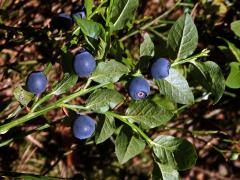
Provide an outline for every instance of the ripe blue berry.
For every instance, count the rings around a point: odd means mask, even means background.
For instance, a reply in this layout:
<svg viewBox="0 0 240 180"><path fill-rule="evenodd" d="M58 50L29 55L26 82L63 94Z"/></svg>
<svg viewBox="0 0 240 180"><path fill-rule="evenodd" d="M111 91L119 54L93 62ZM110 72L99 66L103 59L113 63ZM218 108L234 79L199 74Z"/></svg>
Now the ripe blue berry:
<svg viewBox="0 0 240 180"><path fill-rule="evenodd" d="M76 54L73 61L73 68L76 73L79 77L85 77L89 76L93 72L96 67L96 63L95 58L88 52L89 51L83 50Z"/></svg>
<svg viewBox="0 0 240 180"><path fill-rule="evenodd" d="M140 77L136 77L132 79L129 84L128 91L129 95L135 100L140 100L146 98L150 91L150 87L148 83L144 78Z"/></svg>
<svg viewBox="0 0 240 180"><path fill-rule="evenodd" d="M61 13L59 14L55 17L53 18L52 25L54 28L68 30L73 26L73 22L72 18L68 15L64 13Z"/></svg>
<svg viewBox="0 0 240 180"><path fill-rule="evenodd" d="M83 18L81 19L86 18L86 15L85 8L86 7L77 5L75 6L74 7L72 11L72 17L76 16L78 18Z"/></svg>
<svg viewBox="0 0 240 180"><path fill-rule="evenodd" d="M36 95L40 95L41 93L45 91L48 81L46 76L43 72L37 71L38 72L33 72L28 75L27 82L26 81L28 91L29 91Z"/></svg>
<svg viewBox="0 0 240 180"><path fill-rule="evenodd" d="M95 122L91 117L84 115L77 115L77 116L74 121L73 126L73 133L75 137L82 140L82 139L86 139L90 137L91 137L95 130Z"/></svg>
<svg viewBox="0 0 240 180"><path fill-rule="evenodd" d="M165 78L169 75L170 63L167 59L163 58L160 58L156 59L152 65L150 70L151 74L154 79L159 80Z"/></svg>

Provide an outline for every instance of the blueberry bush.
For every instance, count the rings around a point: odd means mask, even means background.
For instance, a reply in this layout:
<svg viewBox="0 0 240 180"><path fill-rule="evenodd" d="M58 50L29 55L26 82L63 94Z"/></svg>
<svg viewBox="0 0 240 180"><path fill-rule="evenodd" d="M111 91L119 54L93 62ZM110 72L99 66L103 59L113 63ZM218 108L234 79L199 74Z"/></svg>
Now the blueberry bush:
<svg viewBox="0 0 240 180"><path fill-rule="evenodd" d="M3 148L34 133L49 130L58 122L70 130L71 137L78 143L87 143L104 144L108 139L113 142L115 149L115 156L119 163L123 164L128 162L138 155L146 152L150 153L153 166L148 178L168 180L180 179L179 172L191 169L197 162L198 154L192 142L184 137L174 136L167 132L163 133L153 133L166 128L168 123L172 122L184 112L202 102L208 100L211 106L217 104L221 99L225 90L225 85L230 88L240 88L240 51L235 44L223 37L216 37L223 44L217 48L224 52L231 51L236 60L229 63L230 71L226 79L218 63L208 57L211 53L210 48L199 45L199 30L195 23L195 12L199 2L194 6L190 2L177 0L155 17L145 16L137 14L139 8L143 3L138 0L104 0L98 1L86 0L80 4L72 4L71 13L67 13L62 9L51 18L48 29L40 28L35 31L24 28L13 27L9 30L24 37L27 43L32 40L24 32L40 38L35 43L46 41L43 49L51 48L55 49L41 67L33 65L26 71L21 68L17 70L22 74L22 83L15 88L13 92L15 99L20 104L0 123L0 147ZM48 120L39 122L35 128L14 135L10 132L26 127L31 123L36 122L41 115ZM46 115L56 110L62 110L63 114L59 121L50 121ZM240 21L233 21L230 26L236 36L240 37ZM51 72L55 65L59 67L57 77L53 78ZM51 39L55 44L48 44L47 39ZM2 23L1 27L6 30L8 26ZM137 36L139 40L133 43L132 39ZM178 11L177 16L170 16ZM44 178L44 176L38 176L34 178ZM41 174L46 176L48 172Z"/></svg>

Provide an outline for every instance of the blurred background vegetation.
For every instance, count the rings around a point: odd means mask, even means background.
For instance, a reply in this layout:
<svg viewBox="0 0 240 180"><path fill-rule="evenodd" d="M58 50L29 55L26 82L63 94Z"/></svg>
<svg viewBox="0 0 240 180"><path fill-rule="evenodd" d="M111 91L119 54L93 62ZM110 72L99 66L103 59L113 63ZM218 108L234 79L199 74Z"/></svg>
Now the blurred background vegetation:
<svg viewBox="0 0 240 180"><path fill-rule="evenodd" d="M10 144L0 148L0 176L17 177L24 179L33 179L33 177L28 177L27 174L35 174L54 177L84 179L148 179L152 169L152 161L150 157L151 152L147 149L140 155L134 158L124 165L119 164L114 153L114 143L111 139L99 145L95 145L94 141L82 142L78 141L73 138L69 127L59 123L65 116L63 110L54 110L25 125L14 129L5 134L0 136L0 141L15 138ZM36 70L43 70L49 61L54 62L60 62L60 52L67 34L55 33L51 31L50 26L51 19L58 13L62 11L70 14L71 9L77 4L82 4L82 1L66 0L0 0L0 123L4 122L7 117L17 109L18 104L13 95L13 91L18 85L23 85L29 72ZM187 139L195 145L199 156L196 166L190 170L181 173L182 179L220 179L227 180L240 179L240 163L239 159L240 147L240 90L226 87L224 95L218 104L212 105L211 100L202 101L187 109L180 114L165 127L152 130L148 133L153 137L159 134L169 134ZM228 77L230 70L230 63L237 61L240 56L236 55L240 47L240 39L231 29L231 22L240 19L240 0L186 0L158 26L147 30L151 35L160 56L164 56L164 49L167 33L174 21L184 12L189 12L194 18L198 29L199 37L198 52L207 47L211 51L209 59L219 64L226 78ZM137 28L146 21L158 16L173 6L174 0L150 0L141 2L134 23L118 33L115 37L125 37L133 28ZM137 34L128 38L123 39L119 45L122 53L133 58L137 60L139 45L142 40L141 34ZM56 63L48 75L49 81L48 88L62 77L61 66ZM27 136L26 132L30 132L45 122L52 124L41 131L37 131ZM120 55L115 53L117 48L110 51L114 57ZM165 101L160 97L155 97L156 101ZM76 102L80 103L84 100L77 97ZM167 102L170 109L175 105ZM21 113L27 113L27 109L22 109ZM81 85L80 80L75 89ZM100 1L95 1L96 6ZM20 172L25 174L13 173Z"/></svg>

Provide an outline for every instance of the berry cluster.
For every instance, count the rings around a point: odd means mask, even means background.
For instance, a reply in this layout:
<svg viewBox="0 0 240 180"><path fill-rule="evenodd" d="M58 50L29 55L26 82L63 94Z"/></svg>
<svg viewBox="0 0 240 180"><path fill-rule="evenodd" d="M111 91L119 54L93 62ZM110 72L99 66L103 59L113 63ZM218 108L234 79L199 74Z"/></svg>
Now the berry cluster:
<svg viewBox="0 0 240 180"><path fill-rule="evenodd" d="M86 50L82 49L74 56L72 67L76 74L81 78L90 76L96 67L96 61L92 54ZM75 137L82 140L91 137L95 130L95 121L91 117L84 115L77 114L74 120L73 125L73 133ZM145 99L150 92L150 86L146 80L142 77L134 77L129 83L128 89L128 93L132 99L137 100ZM46 90L47 85L48 81L46 76L43 72L37 71L29 74L26 83L28 91L29 91L38 96ZM71 17L65 14L66 13L61 13L53 19L52 24L55 28L68 30L72 27L73 23L73 16L84 18L86 17L85 11L84 7L77 6L77 7L73 9ZM170 64L168 60L164 58L157 58L153 63L150 68L150 73L153 78L157 80L165 78L169 75Z"/></svg>
<svg viewBox="0 0 240 180"><path fill-rule="evenodd" d="M129 95L135 100L140 100L145 98L150 92L150 86L146 80L144 78L140 77L135 77L130 81L128 89ZM167 77L169 75L170 63L167 59L163 58L157 58L153 63L150 68L150 73L153 78L157 80L163 79Z"/></svg>
<svg viewBox="0 0 240 180"><path fill-rule="evenodd" d="M86 77L90 76L95 69L96 67L96 61L92 54L85 50L85 49L81 49L75 56L73 60L73 69L78 76L82 78L82 77ZM82 140L88 138L94 133L95 129L95 125L94 121L91 117L84 115L76 115L78 116L74 119L73 128L73 133L75 137ZM46 90L47 85L48 81L46 76L43 72L37 71L38 72L33 72L28 75L27 81L26 83L28 91L29 91L38 96Z"/></svg>

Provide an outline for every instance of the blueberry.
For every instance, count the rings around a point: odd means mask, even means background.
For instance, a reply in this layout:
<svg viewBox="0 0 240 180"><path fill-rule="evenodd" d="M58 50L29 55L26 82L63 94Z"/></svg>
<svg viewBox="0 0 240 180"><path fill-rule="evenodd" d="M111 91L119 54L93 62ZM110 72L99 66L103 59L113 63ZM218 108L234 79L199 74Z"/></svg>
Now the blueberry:
<svg viewBox="0 0 240 180"><path fill-rule="evenodd" d="M79 77L85 77L89 76L93 72L96 67L96 63L95 59L88 51L84 50L83 50L76 54L73 60L73 68L76 73Z"/></svg>
<svg viewBox="0 0 240 180"><path fill-rule="evenodd" d="M33 72L28 75L27 82L26 81L28 91L29 91L36 95L40 95L41 93L45 91L48 81L46 76L43 72L39 71L35 72Z"/></svg>
<svg viewBox="0 0 240 180"><path fill-rule="evenodd" d="M86 115L80 115L78 114L73 123L73 133L75 137L82 140L91 137L95 130L95 121L90 117Z"/></svg>
<svg viewBox="0 0 240 180"><path fill-rule="evenodd" d="M86 18L86 11L84 6L75 5L73 9L71 14L73 19L74 19L74 15L75 16L78 18Z"/></svg>
<svg viewBox="0 0 240 180"><path fill-rule="evenodd" d="M151 66L151 67L150 71L153 78L157 80L159 80L165 78L169 75L170 63L167 59L163 58L159 58L155 60Z"/></svg>
<svg viewBox="0 0 240 180"><path fill-rule="evenodd" d="M68 30L71 29L72 25L73 27L73 22L72 18L68 15L64 13L61 13L59 14L55 17L53 18L52 23L53 28L60 29Z"/></svg>
<svg viewBox="0 0 240 180"><path fill-rule="evenodd" d="M132 79L129 84L128 88L128 92L131 97L135 100L140 100L146 98L150 91L150 87L148 83L144 78L140 77L136 77Z"/></svg>

